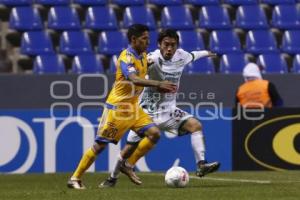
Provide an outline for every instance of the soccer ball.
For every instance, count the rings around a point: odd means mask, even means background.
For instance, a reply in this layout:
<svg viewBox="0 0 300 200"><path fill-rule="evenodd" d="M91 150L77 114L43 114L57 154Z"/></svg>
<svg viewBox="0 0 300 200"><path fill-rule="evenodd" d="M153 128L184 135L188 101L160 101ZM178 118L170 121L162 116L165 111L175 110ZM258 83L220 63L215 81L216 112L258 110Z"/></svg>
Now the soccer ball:
<svg viewBox="0 0 300 200"><path fill-rule="evenodd" d="M178 166L173 166L175 167L171 167L166 173L165 176L165 182L167 186L172 187L178 187L182 188L184 187L188 184L189 180L189 175L187 171L183 168Z"/></svg>

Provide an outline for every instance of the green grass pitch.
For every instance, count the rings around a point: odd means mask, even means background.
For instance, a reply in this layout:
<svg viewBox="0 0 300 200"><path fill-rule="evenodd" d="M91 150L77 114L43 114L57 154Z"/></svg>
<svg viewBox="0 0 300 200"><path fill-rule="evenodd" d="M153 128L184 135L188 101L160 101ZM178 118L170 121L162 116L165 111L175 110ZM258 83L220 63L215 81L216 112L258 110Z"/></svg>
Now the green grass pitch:
<svg viewBox="0 0 300 200"><path fill-rule="evenodd" d="M84 176L84 183L88 189L79 191L68 189L66 183L70 174L48 174L0 175L0 200L178 200L258 200L275 200L279 199L288 200L300 200L300 171L272 172L262 172L237 172L215 173L201 179L196 177L190 172L190 182L186 188L169 188L165 186L163 173L137 173L143 179L143 185L137 186L133 184L122 174L117 185L113 188L99 189L98 184L107 177L108 173L89 173Z"/></svg>

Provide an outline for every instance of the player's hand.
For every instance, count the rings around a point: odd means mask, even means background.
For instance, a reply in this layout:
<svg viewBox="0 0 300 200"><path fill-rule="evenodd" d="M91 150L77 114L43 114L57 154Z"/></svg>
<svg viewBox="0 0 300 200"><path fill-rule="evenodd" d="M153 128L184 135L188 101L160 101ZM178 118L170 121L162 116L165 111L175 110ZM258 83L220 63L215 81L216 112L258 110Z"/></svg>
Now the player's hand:
<svg viewBox="0 0 300 200"><path fill-rule="evenodd" d="M208 52L208 56L206 57L216 57L218 55L216 53L209 51Z"/></svg>
<svg viewBox="0 0 300 200"><path fill-rule="evenodd" d="M175 93L177 90L177 85L169 81L161 81L157 87L160 92L167 93Z"/></svg>

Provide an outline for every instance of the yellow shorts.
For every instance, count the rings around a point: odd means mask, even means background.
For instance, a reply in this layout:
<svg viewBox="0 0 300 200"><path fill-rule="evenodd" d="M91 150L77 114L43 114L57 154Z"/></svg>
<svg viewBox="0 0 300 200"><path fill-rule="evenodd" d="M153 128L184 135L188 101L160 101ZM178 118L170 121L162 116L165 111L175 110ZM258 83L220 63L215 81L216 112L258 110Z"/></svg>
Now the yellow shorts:
<svg viewBox="0 0 300 200"><path fill-rule="evenodd" d="M145 113L141 107L137 105L136 108L129 111L120 107L116 107L108 103L104 110L99 124L97 133L96 142L113 143L117 144L122 137L128 130L132 130L139 134L139 135L143 135L146 130L153 126L156 126L149 115Z"/></svg>

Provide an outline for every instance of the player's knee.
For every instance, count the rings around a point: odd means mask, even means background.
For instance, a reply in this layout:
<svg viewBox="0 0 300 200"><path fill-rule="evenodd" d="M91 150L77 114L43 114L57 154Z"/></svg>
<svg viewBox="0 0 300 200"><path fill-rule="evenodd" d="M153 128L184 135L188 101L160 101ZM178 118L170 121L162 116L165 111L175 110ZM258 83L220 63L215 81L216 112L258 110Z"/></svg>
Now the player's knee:
<svg viewBox="0 0 300 200"><path fill-rule="evenodd" d="M92 147L92 151L93 150L95 154L99 154L105 147L107 145L103 143L99 143L95 142Z"/></svg>
<svg viewBox="0 0 300 200"><path fill-rule="evenodd" d="M194 132L199 131L203 130L202 129L202 125L201 122L197 121L196 121L193 127L195 130Z"/></svg>
<svg viewBox="0 0 300 200"><path fill-rule="evenodd" d="M188 123L188 128L189 130L188 131L192 133L195 132L200 131L202 130L202 126L201 122L196 119L192 118L188 121L189 125Z"/></svg>
<svg viewBox="0 0 300 200"><path fill-rule="evenodd" d="M151 127L147 132L147 136L149 140L150 140L154 143L157 143L160 138L160 129L159 131L158 127Z"/></svg>

